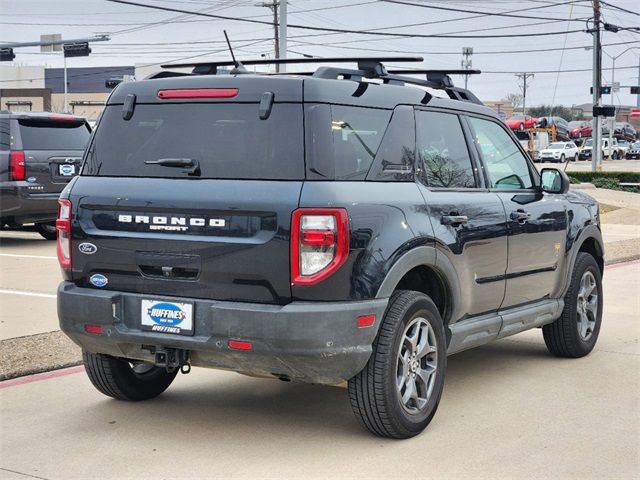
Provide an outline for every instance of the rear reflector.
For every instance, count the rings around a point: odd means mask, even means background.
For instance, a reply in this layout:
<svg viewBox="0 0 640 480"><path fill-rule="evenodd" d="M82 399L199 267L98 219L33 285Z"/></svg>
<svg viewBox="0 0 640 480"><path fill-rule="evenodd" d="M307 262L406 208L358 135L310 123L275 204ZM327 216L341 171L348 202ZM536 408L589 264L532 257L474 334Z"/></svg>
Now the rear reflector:
<svg viewBox="0 0 640 480"><path fill-rule="evenodd" d="M375 315L362 315L357 318L357 327L360 328L364 328L373 326L375 323L376 318Z"/></svg>
<svg viewBox="0 0 640 480"><path fill-rule="evenodd" d="M252 350L252 342L233 340L229 340L228 343L229 348L236 350L240 350L247 351Z"/></svg>
<svg viewBox="0 0 640 480"><path fill-rule="evenodd" d="M102 334L103 330L102 326L98 325L85 324L84 329L86 333L95 334Z"/></svg>
<svg viewBox="0 0 640 480"><path fill-rule="evenodd" d="M18 181L25 180L26 174L25 159L25 155L23 151L10 151L9 174L9 180L14 181Z"/></svg>
<svg viewBox="0 0 640 480"><path fill-rule="evenodd" d="M159 90L157 96L161 99L192 99L215 98L234 98L238 93L238 89L234 88L211 88L209 89L181 89Z"/></svg>

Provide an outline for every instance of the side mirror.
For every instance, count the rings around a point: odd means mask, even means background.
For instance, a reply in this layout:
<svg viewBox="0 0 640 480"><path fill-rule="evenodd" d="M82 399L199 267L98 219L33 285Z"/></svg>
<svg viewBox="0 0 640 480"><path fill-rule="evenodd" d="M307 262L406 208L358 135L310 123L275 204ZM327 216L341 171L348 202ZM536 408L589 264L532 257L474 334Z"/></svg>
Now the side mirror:
<svg viewBox="0 0 640 480"><path fill-rule="evenodd" d="M563 194L568 192L570 185L569 179L565 172L554 168L544 168L541 172L541 190L544 192L558 194Z"/></svg>

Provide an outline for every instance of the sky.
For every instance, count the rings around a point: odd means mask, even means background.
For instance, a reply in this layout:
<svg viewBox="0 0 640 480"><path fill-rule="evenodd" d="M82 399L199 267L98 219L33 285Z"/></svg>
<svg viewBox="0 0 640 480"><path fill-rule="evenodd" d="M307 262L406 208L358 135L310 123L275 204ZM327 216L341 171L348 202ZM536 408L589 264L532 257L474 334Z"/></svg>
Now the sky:
<svg viewBox="0 0 640 480"><path fill-rule="evenodd" d="M339 33L289 27L289 57L299 57L303 54L324 57L356 56L421 55L425 60L420 64L393 65L429 68L460 68L463 47L473 47L472 65L485 73L469 78L469 87L482 101L499 100L509 93L521 93L521 84L514 72L536 72L528 85L527 106L550 104L570 106L590 102L592 51L582 48L592 45L592 36L584 32L587 19L594 14L590 0L465 0L399 0L406 3L366 0L288 0L289 24L336 29L360 30L425 35L465 35L470 36L544 34L536 36L497 38L412 38ZM201 17L114 3L104 0L0 0L0 43L38 41L41 34L61 33L64 39L84 38L100 33L110 33L111 41L91 44L92 53L90 57L68 59L69 67L171 63L183 60L230 59L222 32L227 29L238 59L258 58L263 54L273 56L273 28L269 25ZM612 57L616 57L615 80L624 85L638 85L640 54L640 31L603 32L603 83L611 82ZM138 3L259 21L272 21L271 9L263 6L264 0L131 0ZM611 6L603 5L602 15L606 22L626 27L640 27L640 0L606 0ZM62 54L43 54L36 48L15 48L16 59L12 64L62 67ZM636 105L636 98L625 88L612 98L615 104ZM481 15L499 12L528 18ZM573 49L512 53L522 50L546 50L560 48ZM463 77L454 77L455 85L463 85ZM426 7L442 7L464 11L449 11ZM587 71L557 73L558 70L583 70ZM626 13L616 6L639 14Z"/></svg>

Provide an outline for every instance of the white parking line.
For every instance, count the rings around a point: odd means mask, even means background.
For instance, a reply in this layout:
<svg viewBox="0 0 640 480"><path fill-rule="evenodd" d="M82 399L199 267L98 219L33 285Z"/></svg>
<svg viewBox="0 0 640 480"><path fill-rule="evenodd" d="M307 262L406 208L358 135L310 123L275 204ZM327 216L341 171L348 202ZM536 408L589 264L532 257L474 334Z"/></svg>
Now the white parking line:
<svg viewBox="0 0 640 480"><path fill-rule="evenodd" d="M50 294L34 292L24 291L5 289L0 289L0 294L10 294L27 296L47 298L55 298L58 297L54 294Z"/></svg>
<svg viewBox="0 0 640 480"><path fill-rule="evenodd" d="M18 254L12 254L0 253L0 256L7 257L18 257L25 258L46 259L50 259L57 260L57 257L53 256L30 255Z"/></svg>

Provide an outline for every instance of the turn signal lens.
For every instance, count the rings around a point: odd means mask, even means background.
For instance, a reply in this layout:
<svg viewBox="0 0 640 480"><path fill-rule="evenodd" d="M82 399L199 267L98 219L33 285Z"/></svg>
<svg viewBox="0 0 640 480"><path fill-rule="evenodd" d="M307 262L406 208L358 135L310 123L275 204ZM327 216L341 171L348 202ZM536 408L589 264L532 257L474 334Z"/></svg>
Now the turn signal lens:
<svg viewBox="0 0 640 480"><path fill-rule="evenodd" d="M102 334L103 332L102 326L98 325L93 325L87 324L83 327L86 333L95 334Z"/></svg>

